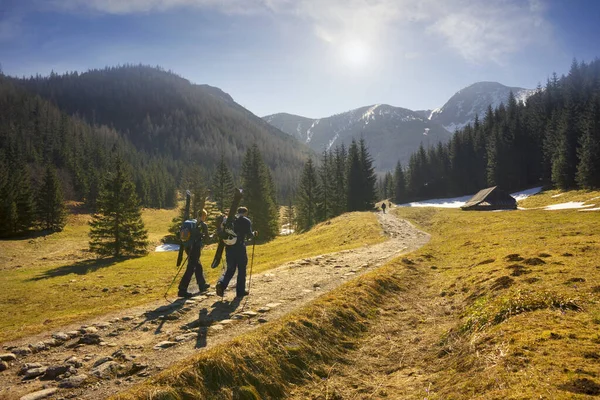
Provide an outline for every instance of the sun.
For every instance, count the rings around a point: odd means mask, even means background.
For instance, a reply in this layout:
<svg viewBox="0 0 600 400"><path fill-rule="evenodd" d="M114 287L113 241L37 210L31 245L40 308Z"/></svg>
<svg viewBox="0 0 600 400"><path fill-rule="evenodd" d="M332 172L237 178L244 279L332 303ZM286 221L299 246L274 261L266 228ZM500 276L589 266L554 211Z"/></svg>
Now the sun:
<svg viewBox="0 0 600 400"><path fill-rule="evenodd" d="M341 47L341 53L342 59L344 63L351 67L358 68L366 66L369 60L369 48L367 44L363 41L359 40L352 40L344 43Z"/></svg>

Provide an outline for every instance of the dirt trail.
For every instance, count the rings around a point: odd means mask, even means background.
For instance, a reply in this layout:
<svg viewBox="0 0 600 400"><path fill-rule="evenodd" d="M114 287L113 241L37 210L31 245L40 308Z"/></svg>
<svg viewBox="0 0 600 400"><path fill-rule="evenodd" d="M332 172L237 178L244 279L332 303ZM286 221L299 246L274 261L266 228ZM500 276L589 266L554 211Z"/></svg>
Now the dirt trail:
<svg viewBox="0 0 600 400"><path fill-rule="evenodd" d="M392 215L378 213L377 217L388 240L383 243L294 261L252 277L251 295L241 302L235 299L235 292L230 286L222 300L211 291L188 300L178 300L172 304L158 303L111 314L75 325L66 326L61 329L3 344L0 355L8 369L0 373L0 399L17 399L24 395L43 390L47 395L39 398L58 399L62 398L95 399L104 398L159 372L174 362L198 351L226 341L263 323L275 320L356 276L380 266L396 256L419 248L429 240L429 235L417 230L411 224Z"/></svg>

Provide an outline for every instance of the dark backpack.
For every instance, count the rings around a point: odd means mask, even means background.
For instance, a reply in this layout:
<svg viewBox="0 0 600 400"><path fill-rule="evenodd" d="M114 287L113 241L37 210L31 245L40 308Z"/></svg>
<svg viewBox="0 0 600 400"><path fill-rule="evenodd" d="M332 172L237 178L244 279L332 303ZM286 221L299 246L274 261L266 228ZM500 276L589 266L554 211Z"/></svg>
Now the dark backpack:
<svg viewBox="0 0 600 400"><path fill-rule="evenodd" d="M194 243L201 242L202 238L199 231L198 223L196 219L190 219L183 222L180 228L179 237L185 250L188 251Z"/></svg>

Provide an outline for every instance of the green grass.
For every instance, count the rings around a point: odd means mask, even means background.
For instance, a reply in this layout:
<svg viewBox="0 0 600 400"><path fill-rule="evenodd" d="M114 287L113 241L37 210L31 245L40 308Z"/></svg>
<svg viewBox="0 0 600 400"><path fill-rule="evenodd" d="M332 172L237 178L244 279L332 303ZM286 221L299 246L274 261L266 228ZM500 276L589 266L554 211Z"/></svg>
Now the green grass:
<svg viewBox="0 0 600 400"><path fill-rule="evenodd" d="M399 214L426 228L432 235L432 241L416 254L435 259L437 278L431 281L432 295L460 310L454 326L439 342L443 349L440 371L429 378L436 383L430 399L471 398L540 398L586 398L587 379L598 382L600 367L597 362L599 338L596 320L600 314L598 281L600 273L600 212L581 213L575 210L552 211L536 210L491 213L433 209L395 209ZM580 201L594 197L594 192L564 194L559 202ZM533 204L537 207L547 205L552 196L551 192L542 194Z"/></svg>
<svg viewBox="0 0 600 400"><path fill-rule="evenodd" d="M0 310L0 342L35 333L87 318L161 299L164 292L176 273L176 252L152 253L145 257L119 260L96 260L83 251L87 246L87 215L71 216L71 224L62 232L48 236L44 239L24 240L10 240L0 242L1 253L14 252L14 256L23 254L18 267L5 267L0 285L0 303L4 305ZM308 233L278 238L266 244L257 245L255 251L254 274L295 259L362 246L385 240L375 216L369 213L352 213L340 217L316 227ZM167 232L175 210L145 210L143 216L145 222L150 231L150 239L156 244ZM209 268L216 247L212 245L203 250L202 259L207 280L214 284L221 270ZM170 291L170 296L176 295L175 287Z"/></svg>

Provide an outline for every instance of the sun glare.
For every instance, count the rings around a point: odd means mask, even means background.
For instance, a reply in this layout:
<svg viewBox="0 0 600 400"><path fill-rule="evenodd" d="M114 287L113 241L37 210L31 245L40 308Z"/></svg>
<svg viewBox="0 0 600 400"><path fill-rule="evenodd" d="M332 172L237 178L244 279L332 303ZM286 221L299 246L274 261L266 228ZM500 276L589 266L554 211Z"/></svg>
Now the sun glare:
<svg viewBox="0 0 600 400"><path fill-rule="evenodd" d="M358 40L349 41L342 45L341 50L342 58L345 64L349 66L357 68L365 66L367 64L369 56L369 49L365 42Z"/></svg>

